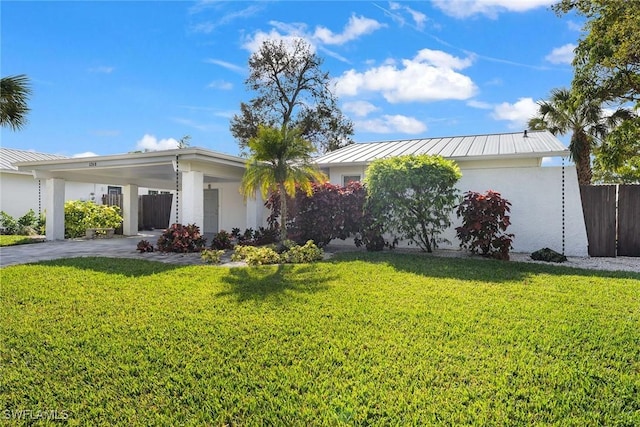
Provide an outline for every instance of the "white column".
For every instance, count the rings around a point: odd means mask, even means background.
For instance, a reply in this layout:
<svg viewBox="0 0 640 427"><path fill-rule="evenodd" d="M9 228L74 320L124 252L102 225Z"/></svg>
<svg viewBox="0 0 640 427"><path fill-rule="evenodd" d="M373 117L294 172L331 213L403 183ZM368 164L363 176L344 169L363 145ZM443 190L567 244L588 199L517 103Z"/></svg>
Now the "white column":
<svg viewBox="0 0 640 427"><path fill-rule="evenodd" d="M182 171L182 190L180 196L180 217L183 225L192 224L196 224L202 231L204 224L204 176L203 172L197 171Z"/></svg>
<svg viewBox="0 0 640 427"><path fill-rule="evenodd" d="M64 206L65 198L65 180L57 178L48 178L46 181L46 198L45 202L46 222L46 240L64 240L65 236Z"/></svg>
<svg viewBox="0 0 640 427"><path fill-rule="evenodd" d="M261 226L263 226L263 220L264 222L263 214L265 209L264 206L264 201L261 196L260 191L256 191L256 198L247 198L246 203L246 224L247 228L257 229Z"/></svg>
<svg viewBox="0 0 640 427"><path fill-rule="evenodd" d="M128 236L134 236L138 234L138 186L133 184L123 186L123 235Z"/></svg>

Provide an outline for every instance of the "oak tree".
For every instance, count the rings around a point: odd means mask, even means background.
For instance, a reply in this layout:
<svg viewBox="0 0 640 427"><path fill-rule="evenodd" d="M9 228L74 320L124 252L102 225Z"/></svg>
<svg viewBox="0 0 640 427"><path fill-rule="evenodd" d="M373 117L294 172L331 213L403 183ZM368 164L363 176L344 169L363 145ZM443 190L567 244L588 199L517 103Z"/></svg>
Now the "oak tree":
<svg viewBox="0 0 640 427"><path fill-rule="evenodd" d="M280 128L284 131L295 128L300 130L300 137L311 142L319 152L331 151L352 143L353 123L343 115L337 104L337 99L331 91L331 80L328 73L321 70L322 60L303 39L294 39L293 41L273 40L266 40L258 50L249 59L250 73L244 84L257 95L246 103L241 103L240 112L232 118L230 128L232 134L238 141L242 152L247 148L249 140L257 136L259 126Z"/></svg>

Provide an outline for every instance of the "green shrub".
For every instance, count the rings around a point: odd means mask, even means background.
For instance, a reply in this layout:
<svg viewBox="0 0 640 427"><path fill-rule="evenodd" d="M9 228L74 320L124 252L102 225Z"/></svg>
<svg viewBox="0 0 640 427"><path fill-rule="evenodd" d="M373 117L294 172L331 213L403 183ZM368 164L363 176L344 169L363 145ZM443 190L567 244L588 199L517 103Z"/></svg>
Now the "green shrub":
<svg viewBox="0 0 640 427"><path fill-rule="evenodd" d="M9 235L13 235L17 234L18 225L16 220L10 215L3 211L0 211L0 225L3 229L3 234Z"/></svg>
<svg viewBox="0 0 640 427"><path fill-rule="evenodd" d="M201 259L205 262L215 264L219 264L221 261L222 254L223 256L225 252L224 250L206 249L202 251L201 255Z"/></svg>
<svg viewBox="0 0 640 427"><path fill-rule="evenodd" d="M313 241L307 241L305 245L301 246L290 240L286 240L280 244L283 251L279 254L275 247L269 246L256 247L254 246L236 246L234 252L231 257L232 261L244 261L251 265L275 264L280 263L309 263L323 259L324 251L316 246Z"/></svg>
<svg viewBox="0 0 640 427"><path fill-rule="evenodd" d="M28 212L16 220L11 216L4 212L0 212L0 226L4 228L3 233L9 235L29 235L44 234L44 223L42 214L39 219L31 208Z"/></svg>
<svg viewBox="0 0 640 427"><path fill-rule="evenodd" d="M123 219L120 213L120 209L118 206L98 205L91 201L67 201L64 206L65 214L65 237L70 238L80 237L85 235L87 229L92 228L116 228L120 226Z"/></svg>
<svg viewBox="0 0 640 427"><path fill-rule="evenodd" d="M259 247L251 246L237 246L232 255L232 261L244 261L250 265L276 264L281 262L281 257L273 248L266 246Z"/></svg>
<svg viewBox="0 0 640 427"><path fill-rule="evenodd" d="M439 156L419 155L406 155L374 160L367 169L365 180L367 195L365 210L372 214L372 231L390 235L393 242L396 238L408 240L410 244L415 243L422 251L431 252L439 242L447 241L439 236L451 224L450 215L458 201L458 192L455 185L461 176L460 170L454 161L445 159Z"/></svg>
<svg viewBox="0 0 640 427"><path fill-rule="evenodd" d="M184 225L176 223L167 229L165 229L158 239L157 244L158 250L162 252L176 252L181 253L194 252L198 252L203 250L207 241L200 233L199 227L194 224Z"/></svg>
<svg viewBox="0 0 640 427"><path fill-rule="evenodd" d="M287 263L309 263L323 259L324 251L316 246L312 240L308 240L303 246L294 245L290 246L288 250L281 255L282 260Z"/></svg>

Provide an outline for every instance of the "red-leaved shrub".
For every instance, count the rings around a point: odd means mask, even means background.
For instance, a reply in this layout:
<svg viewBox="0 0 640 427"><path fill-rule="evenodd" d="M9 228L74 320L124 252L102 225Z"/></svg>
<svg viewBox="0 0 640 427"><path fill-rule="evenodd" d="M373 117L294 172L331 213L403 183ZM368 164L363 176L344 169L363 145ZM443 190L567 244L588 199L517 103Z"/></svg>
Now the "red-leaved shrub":
<svg viewBox="0 0 640 427"><path fill-rule="evenodd" d="M195 252L200 252L205 248L206 240L200 233L199 227L194 224L184 225L176 223L164 231L159 237L157 243L158 250L162 252L176 252L180 253Z"/></svg>
<svg viewBox="0 0 640 427"><path fill-rule="evenodd" d="M362 184L358 182L352 182L344 187L327 183L320 184L314 183L311 197L302 191L297 191L296 196L288 201L287 229L288 238L300 244L312 239L320 248L336 238L345 239L360 231L363 213L363 209L366 193ZM272 227L277 227L280 214L279 194L273 193L264 205L273 212L267 220Z"/></svg>
<svg viewBox="0 0 640 427"><path fill-rule="evenodd" d="M504 233L510 224L510 209L511 203L501 197L500 193L489 190L484 194L470 191L465 194L462 202L457 209L457 216L462 218L462 226L456 228L457 236L461 242L460 246L469 250L473 253L479 253L484 256L505 260L509 260L509 251L512 247L513 234Z"/></svg>

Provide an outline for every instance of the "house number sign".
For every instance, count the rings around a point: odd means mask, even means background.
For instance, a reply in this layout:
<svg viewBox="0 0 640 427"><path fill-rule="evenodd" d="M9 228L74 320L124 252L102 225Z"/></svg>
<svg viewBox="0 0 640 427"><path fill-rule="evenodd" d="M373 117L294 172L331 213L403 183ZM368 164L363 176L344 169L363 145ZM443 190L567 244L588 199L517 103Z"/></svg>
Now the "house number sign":
<svg viewBox="0 0 640 427"><path fill-rule="evenodd" d="M88 163L89 167L93 167L97 166L97 162L90 162Z"/></svg>

